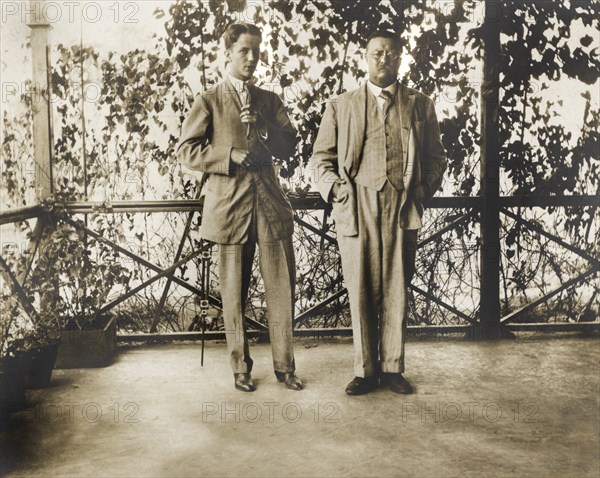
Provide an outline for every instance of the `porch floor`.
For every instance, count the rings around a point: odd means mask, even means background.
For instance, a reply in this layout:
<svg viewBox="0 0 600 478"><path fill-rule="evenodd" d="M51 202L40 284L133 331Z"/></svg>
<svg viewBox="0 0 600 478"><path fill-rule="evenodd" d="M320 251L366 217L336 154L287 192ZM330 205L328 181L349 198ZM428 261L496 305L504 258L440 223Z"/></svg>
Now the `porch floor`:
<svg viewBox="0 0 600 478"><path fill-rule="evenodd" d="M251 344L257 392L246 393L235 391L224 343L207 343L204 367L200 367L199 343L123 347L114 365L101 369L54 370L52 387L28 392L29 408L10 417L9 430L2 433L1 473L5 476L148 477L203 476L452 476L579 477L600 475L600 340L575 334L537 335L510 341L479 343L461 341L409 340L406 349L406 375L418 390L412 396L399 396L384 388L360 397L348 397L343 390L352 376L353 349L350 340L298 339L295 346L297 368L307 387L301 392L287 390L273 377L269 344Z"/></svg>

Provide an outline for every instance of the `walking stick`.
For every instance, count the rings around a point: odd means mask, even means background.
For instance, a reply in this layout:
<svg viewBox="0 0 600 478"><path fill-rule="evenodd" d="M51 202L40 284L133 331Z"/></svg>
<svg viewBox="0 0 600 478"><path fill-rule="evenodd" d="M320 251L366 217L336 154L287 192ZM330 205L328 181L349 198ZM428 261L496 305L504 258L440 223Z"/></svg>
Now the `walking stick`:
<svg viewBox="0 0 600 478"><path fill-rule="evenodd" d="M200 302L201 326L201 365L203 367L205 346L205 340L206 318L208 314L209 304L209 291L211 258L210 247L206 250L204 250L205 245L203 240L201 242L201 246L202 250L201 259L202 282L203 296Z"/></svg>
<svg viewBox="0 0 600 478"><path fill-rule="evenodd" d="M201 238L199 246L202 252L200 256L201 258L202 290L202 294L200 302L201 330L201 367L203 367L204 360L205 342L206 318L208 314L209 304L210 265L211 263L211 248L210 243ZM203 173L198 189L198 195L201 197L204 186L210 174ZM204 214L204 210L202 207L202 215Z"/></svg>

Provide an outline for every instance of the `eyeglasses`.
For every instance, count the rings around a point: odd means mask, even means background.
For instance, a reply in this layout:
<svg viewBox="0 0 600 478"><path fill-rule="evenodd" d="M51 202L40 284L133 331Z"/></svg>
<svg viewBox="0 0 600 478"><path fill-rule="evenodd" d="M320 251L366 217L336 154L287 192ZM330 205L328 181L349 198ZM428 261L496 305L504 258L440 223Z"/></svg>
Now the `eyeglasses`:
<svg viewBox="0 0 600 478"><path fill-rule="evenodd" d="M371 58L378 62L382 59L386 59L389 58L394 61L396 61L400 59L400 54L387 51L375 51L369 55Z"/></svg>

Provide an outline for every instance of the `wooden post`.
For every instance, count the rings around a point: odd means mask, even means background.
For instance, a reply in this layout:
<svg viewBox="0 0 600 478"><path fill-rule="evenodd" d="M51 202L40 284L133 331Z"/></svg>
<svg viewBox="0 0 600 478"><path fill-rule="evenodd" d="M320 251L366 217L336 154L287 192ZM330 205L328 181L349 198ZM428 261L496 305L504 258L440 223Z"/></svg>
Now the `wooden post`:
<svg viewBox="0 0 600 478"><path fill-rule="evenodd" d="M483 30L483 79L481 91L481 124L482 140L480 172L482 203L481 201L481 240L480 263L481 275L480 290L480 324L475 329L475 338L492 340L508 336L507 331L502 328L500 320L500 280L501 252L499 231L500 231L500 192L499 119L499 75L501 64L501 50L500 39L502 8L501 2L497 0L486 0Z"/></svg>
<svg viewBox="0 0 600 478"><path fill-rule="evenodd" d="M44 15L45 0L29 0L29 6L28 17L30 21L28 25L31 29L32 67L32 92L33 130L36 194L38 202L47 198L53 193L53 185L51 159L51 114L49 103L51 92L49 88L49 70L48 66L49 48L49 32L51 27Z"/></svg>
<svg viewBox="0 0 600 478"><path fill-rule="evenodd" d="M50 25L45 17L44 10L45 0L29 0L29 21L28 25L31 29L32 71L32 128L35 169L35 184L36 200L37 204L53 195L52 147L52 112L50 108L50 99L51 95L49 67L49 39ZM36 252L41 253L44 244L43 235L47 219L43 216L38 218L29 242L28 250L32 254L31 261ZM18 280L24 285L28 271L26 270L19 274ZM48 309L45 301L41 305L42 312Z"/></svg>

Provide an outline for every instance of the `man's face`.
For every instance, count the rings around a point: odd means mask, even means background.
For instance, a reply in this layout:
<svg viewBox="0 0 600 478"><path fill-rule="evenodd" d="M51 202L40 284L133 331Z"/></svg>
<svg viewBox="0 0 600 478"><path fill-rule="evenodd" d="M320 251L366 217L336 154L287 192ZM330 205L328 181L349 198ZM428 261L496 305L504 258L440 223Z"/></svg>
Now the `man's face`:
<svg viewBox="0 0 600 478"><path fill-rule="evenodd" d="M260 37L244 33L238 39L227 52L227 58L230 63L230 72L232 76L242 81L246 81L252 78L258 62L260 51Z"/></svg>
<svg viewBox="0 0 600 478"><path fill-rule="evenodd" d="M369 77L370 81L376 85L383 88L387 87L396 80L400 64L400 52L395 41L388 38L373 38L368 44L366 52L366 59L368 67Z"/></svg>

